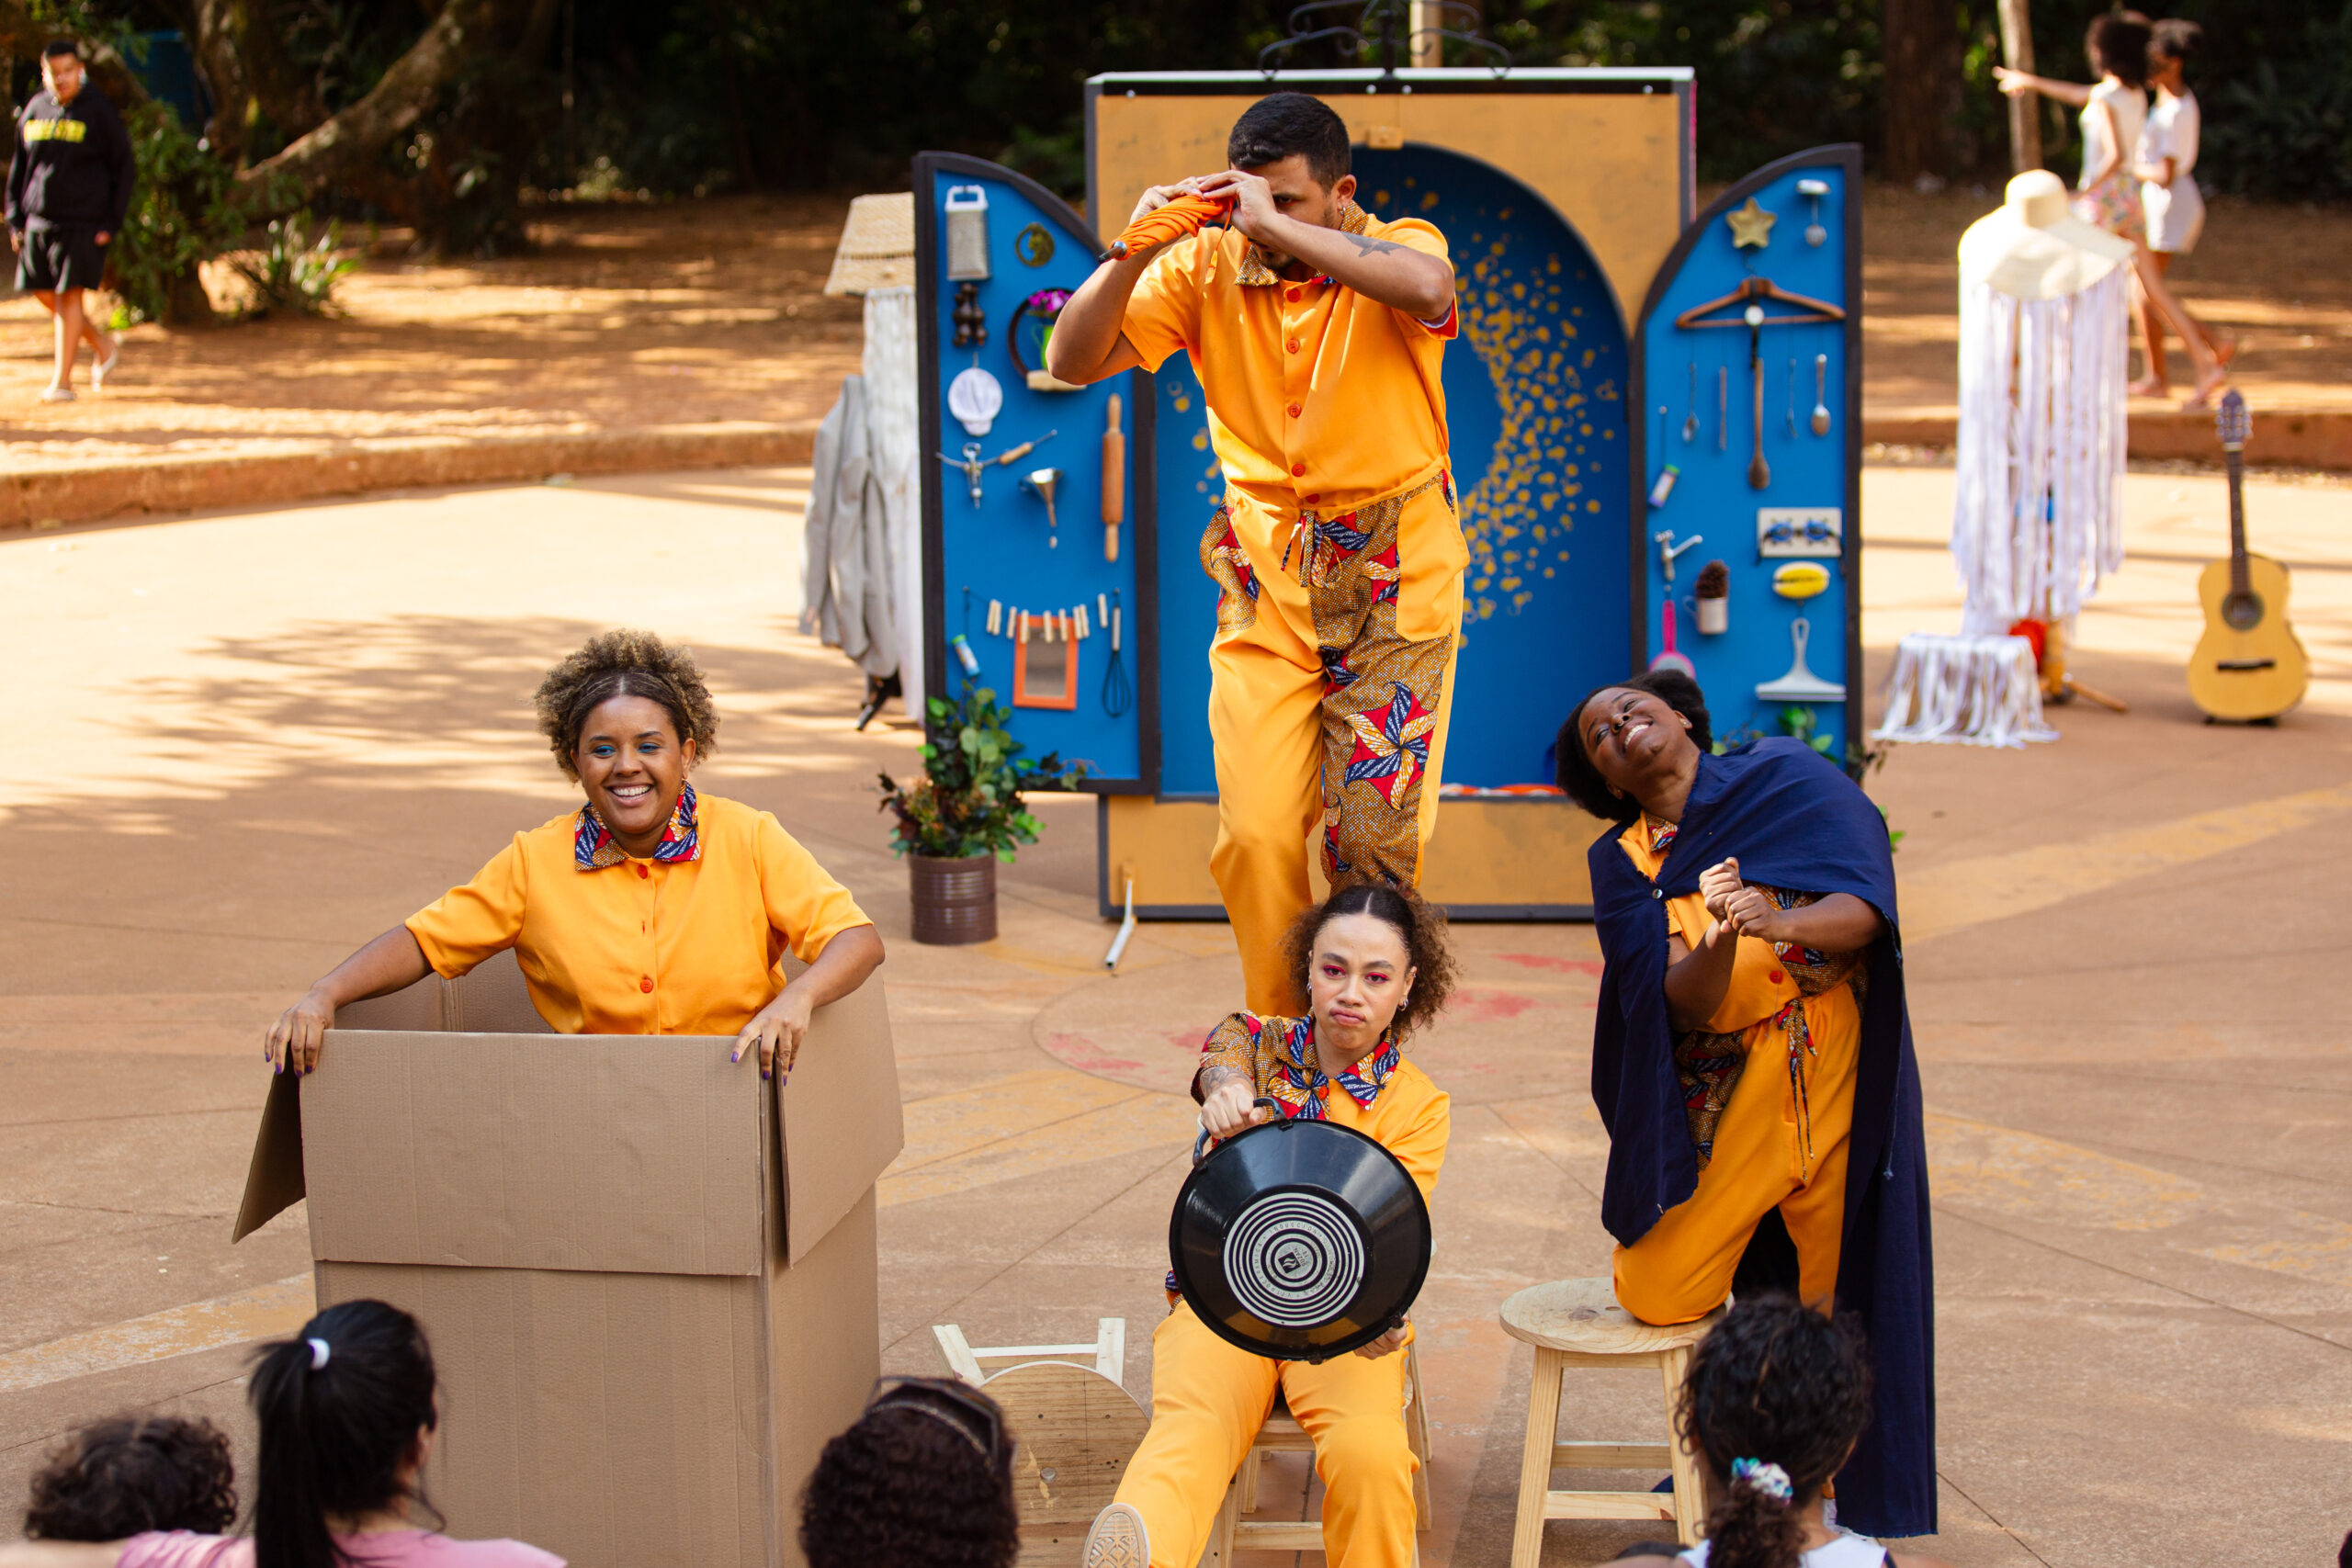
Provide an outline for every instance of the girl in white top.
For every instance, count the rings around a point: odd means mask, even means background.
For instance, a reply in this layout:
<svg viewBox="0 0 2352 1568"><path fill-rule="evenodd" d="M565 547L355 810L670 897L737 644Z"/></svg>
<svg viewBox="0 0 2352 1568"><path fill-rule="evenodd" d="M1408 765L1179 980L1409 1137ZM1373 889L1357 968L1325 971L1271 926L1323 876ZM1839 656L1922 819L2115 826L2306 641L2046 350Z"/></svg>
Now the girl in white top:
<svg viewBox="0 0 2352 1568"><path fill-rule="evenodd" d="M1737 1301L1694 1350L1680 1396L1679 1422L1712 1472L1720 1500L1710 1515L1704 1542L1688 1549L1640 1546L1620 1560L1646 1568L1945 1568L1937 1559L1889 1552L1873 1540L1840 1529L1824 1519L1824 1490L1850 1455L1871 1414L1871 1378L1866 1348L1849 1326L1782 1294Z"/></svg>
<svg viewBox="0 0 2352 1568"><path fill-rule="evenodd" d="M2202 120L2197 97L2185 85L2185 63L2201 41L2201 29L2195 22L2169 17L2154 24L2150 46L2148 80L2158 95L2139 141L2134 168L2146 220L2147 241L2158 276L2165 276L2174 256L2192 251L2205 221L2205 204L2192 174L2198 158ZM2143 300L2140 317L2147 347L2147 377L2132 386L2134 392L2162 395L2168 388L2162 317L2150 302ZM2189 319L2219 363L2226 365L2234 355L2235 342Z"/></svg>
<svg viewBox="0 0 2352 1568"><path fill-rule="evenodd" d="M2148 112L2143 88L2149 67L2151 25L2135 14L2109 12L2095 17L2086 37L2086 51L2100 79L2089 87L1996 66L1994 73L2003 92L2015 96L2035 92L2081 108L2083 162L2075 205L2076 215L2135 243L2134 279L2144 306L2182 338L2197 371L2197 390L2185 407L2204 408L2225 378L2222 359L2168 288L2148 244L2145 217L2133 158ZM2133 384L2133 391L2163 392L2150 355L2151 378Z"/></svg>

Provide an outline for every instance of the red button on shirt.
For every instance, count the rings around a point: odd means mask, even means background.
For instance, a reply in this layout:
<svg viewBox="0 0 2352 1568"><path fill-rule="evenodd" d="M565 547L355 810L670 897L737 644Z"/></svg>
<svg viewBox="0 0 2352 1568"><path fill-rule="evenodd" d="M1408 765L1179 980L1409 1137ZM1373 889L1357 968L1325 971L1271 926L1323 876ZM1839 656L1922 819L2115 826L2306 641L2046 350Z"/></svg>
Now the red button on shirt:
<svg viewBox="0 0 2352 1568"><path fill-rule="evenodd" d="M640 992L650 993L654 987L654 983L650 976L640 978Z"/></svg>
<svg viewBox="0 0 2352 1568"><path fill-rule="evenodd" d="M1312 492L1305 495L1301 498L1304 502L1312 503L1319 502L1319 492Z"/></svg>
<svg viewBox="0 0 2352 1568"><path fill-rule="evenodd" d="M1295 354L1300 351L1300 344L1297 339L1294 338L1287 341L1286 348L1288 352Z"/></svg>
<svg viewBox="0 0 2352 1568"><path fill-rule="evenodd" d="M1303 290L1296 288L1288 289L1286 297L1289 301L1295 302L1300 300L1303 296Z"/></svg>
<svg viewBox="0 0 2352 1568"><path fill-rule="evenodd" d="M636 866L637 873L642 880L650 877L650 871L644 864L640 863Z"/></svg>
<svg viewBox="0 0 2352 1568"><path fill-rule="evenodd" d="M1785 976L1782 970L1776 968L1770 972L1770 980L1776 985L1784 981Z"/></svg>
<svg viewBox="0 0 2352 1568"><path fill-rule="evenodd" d="M1302 477L1306 471L1306 466L1302 463L1295 463L1292 467L1291 471L1294 477Z"/></svg>
<svg viewBox="0 0 2352 1568"><path fill-rule="evenodd" d="M1303 407L1300 403L1293 403L1288 406L1287 412L1290 418L1297 418L1302 414Z"/></svg>

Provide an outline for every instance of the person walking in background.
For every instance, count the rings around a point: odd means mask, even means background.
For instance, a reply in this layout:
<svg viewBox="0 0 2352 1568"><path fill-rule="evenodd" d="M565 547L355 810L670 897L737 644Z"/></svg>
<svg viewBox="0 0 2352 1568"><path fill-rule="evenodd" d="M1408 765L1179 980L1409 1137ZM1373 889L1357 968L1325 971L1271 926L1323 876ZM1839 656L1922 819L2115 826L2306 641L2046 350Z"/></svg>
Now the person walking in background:
<svg viewBox="0 0 2352 1568"><path fill-rule="evenodd" d="M86 337L93 350L92 387L100 389L120 354L119 341L106 334L86 315L85 291L101 286L108 246L121 229L134 188L135 163L128 132L114 105L87 79L74 44L61 39L47 45L40 63L44 85L19 115L5 205L10 241L17 257L17 288L35 294L55 320L53 378L40 398L52 403L74 400L71 379L80 342Z"/></svg>
<svg viewBox="0 0 2352 1568"><path fill-rule="evenodd" d="M2143 15L2129 11L2105 13L2092 19L2084 48L2099 80L2089 87L1997 66L1993 71L2002 91L2013 96L2034 92L2079 107L2084 155L2074 205L2076 216L2134 243L2134 278L2140 289L2182 339L2196 369L2197 388L2186 408L2205 408L2226 378L2221 361L2167 288L2148 247L2146 224L2132 162L2148 113L2145 93L2151 28Z"/></svg>
<svg viewBox="0 0 2352 1568"><path fill-rule="evenodd" d="M2200 148L2201 115L2198 99L2185 84L2185 64L2200 45L2202 29L2192 20L2168 18L2154 24L2148 55L2148 83L2156 92L2134 159L2151 255L2157 275L2166 276L2174 257L2192 251L2203 227L2207 210L2193 174ZM2133 393L2162 396L2169 390L2162 315L2151 299L2142 299L2140 315L2146 350L2146 375L2131 386ZM2226 365L2234 354L2235 343L2188 317L2218 362Z"/></svg>

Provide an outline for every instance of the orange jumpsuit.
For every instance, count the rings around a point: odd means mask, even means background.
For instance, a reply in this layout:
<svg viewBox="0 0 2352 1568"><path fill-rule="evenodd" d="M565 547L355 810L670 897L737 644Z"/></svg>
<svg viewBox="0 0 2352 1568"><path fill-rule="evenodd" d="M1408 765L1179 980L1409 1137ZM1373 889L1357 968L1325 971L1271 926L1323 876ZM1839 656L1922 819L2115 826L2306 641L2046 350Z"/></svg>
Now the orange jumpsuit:
<svg viewBox="0 0 2352 1568"><path fill-rule="evenodd" d="M1715 1013L1698 1029L1677 1037L1676 1060L1702 1168L1693 1195L1667 1212L1634 1247L1614 1249L1614 1282L1619 1303L1644 1322L1663 1325L1693 1321L1723 1304L1749 1239L1765 1213L1778 1207L1798 1254L1802 1299L1826 1303L1835 1290L1842 1236L1848 1153L1860 1043L1861 954L1828 955L1745 936L1738 941L1731 982ZM1643 818L1628 827L1619 842L1639 870L1655 880L1672 832ZM1711 923L1702 895L1694 892L1666 903L1671 931L1694 951Z"/></svg>
<svg viewBox="0 0 2352 1568"><path fill-rule="evenodd" d="M1400 1350L1373 1359L1349 1353L1318 1364L1263 1359L1218 1337L1181 1301L1154 1333L1152 1425L1125 1473L1115 1499L1136 1508L1146 1522L1152 1568L1193 1568L1203 1553L1227 1488L1279 1393L1315 1443L1317 1472L1326 1485L1322 1519L1328 1568L1410 1568L1415 1553L1414 1459L1404 1422L1405 1356ZM1317 1091L1329 1120L1373 1137L1398 1156L1427 1199L1442 1165L1450 1126L1450 1100L1416 1066L1401 1059L1375 1088L1373 1104L1360 1105L1350 1089L1324 1084ZM1261 1039L1288 1028L1295 1020L1237 1014L1210 1036L1207 1062L1249 1068L1264 1092L1273 1092L1279 1066Z"/></svg>
<svg viewBox="0 0 2352 1568"><path fill-rule="evenodd" d="M1455 317L1430 326L1325 279L1284 281L1237 230L1206 230L1169 246L1148 266L1129 303L1123 333L1151 371L1180 349L1189 353L1206 396L1208 431L1226 485L1201 542L1202 566L1222 591L1212 644L1210 717L1221 827L1211 862L1242 957L1249 1006L1263 1014L1302 1010L1279 952L1283 931L1311 902L1306 842L1319 826L1326 877L1379 878L1411 886L1434 823L1468 555L1455 513L1440 362ZM1418 219L1382 223L1350 205L1342 228L1443 258L1444 237Z"/></svg>

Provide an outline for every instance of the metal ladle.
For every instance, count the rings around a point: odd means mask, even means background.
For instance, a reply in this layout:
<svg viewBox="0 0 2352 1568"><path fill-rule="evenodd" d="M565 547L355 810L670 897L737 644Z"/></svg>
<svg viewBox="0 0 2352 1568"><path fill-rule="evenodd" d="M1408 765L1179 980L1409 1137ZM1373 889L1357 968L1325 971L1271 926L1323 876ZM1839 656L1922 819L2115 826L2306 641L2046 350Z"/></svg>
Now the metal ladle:
<svg viewBox="0 0 2352 1568"><path fill-rule="evenodd" d="M1056 498L1057 488L1063 478L1063 471L1057 468L1046 468L1030 471L1021 479L1021 484L1039 496L1045 503L1048 520L1048 548L1057 548L1057 522L1056 511Z"/></svg>
<svg viewBox="0 0 2352 1568"><path fill-rule="evenodd" d="M1811 414L1810 428L1815 436L1826 436L1831 429L1831 415L1826 405L1825 392L1827 355L1816 355L1816 401Z"/></svg>
<svg viewBox="0 0 2352 1568"><path fill-rule="evenodd" d="M1698 393L1698 374L1694 359L1689 364L1690 378L1690 395L1687 406L1687 416L1681 429L1681 440L1687 444L1693 442L1699 433L1700 423L1696 410L1696 400Z"/></svg>

